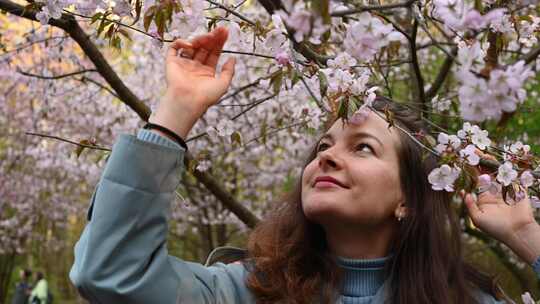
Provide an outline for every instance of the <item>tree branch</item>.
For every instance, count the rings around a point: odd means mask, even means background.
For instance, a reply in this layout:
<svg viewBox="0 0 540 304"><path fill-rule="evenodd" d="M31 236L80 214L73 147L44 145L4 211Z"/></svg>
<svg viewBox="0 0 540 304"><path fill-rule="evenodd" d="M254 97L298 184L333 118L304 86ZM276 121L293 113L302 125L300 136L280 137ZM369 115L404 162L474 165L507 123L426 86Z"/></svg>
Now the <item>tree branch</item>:
<svg viewBox="0 0 540 304"><path fill-rule="evenodd" d="M125 85L109 64L102 54L80 27L73 16L64 13L60 19L50 19L49 24L62 29L68 33L72 39L76 41L84 52L94 64L97 70L118 95L121 101L123 102L136 112L142 120L147 121L151 113L150 109ZM259 219L245 207L235 200L233 196L228 193L207 173L194 170L193 175L215 195L221 203L234 213L237 217L249 227L253 228ZM7 0L0 0L0 9L7 12L33 21L37 21L36 16L37 11L26 9L22 6ZM187 162L193 161L193 157L186 151L184 160Z"/></svg>
<svg viewBox="0 0 540 304"><path fill-rule="evenodd" d="M517 61L522 60L524 60L526 64L528 64L534 61L540 54L540 45L538 45L528 53L526 54L521 58Z"/></svg>
<svg viewBox="0 0 540 304"><path fill-rule="evenodd" d="M367 5L365 6L359 5L352 9L343 10L334 12L330 14L333 17L342 17L347 16L353 14L369 11L381 11L394 9L399 8L405 8L410 6L417 0L410 0L400 3L391 4L383 5Z"/></svg>
<svg viewBox="0 0 540 304"><path fill-rule="evenodd" d="M409 40L409 42L411 65L416 79L417 95L418 101L422 103L422 107L424 111L429 111L429 109L424 91L424 80L422 76L418 60L416 46L416 37L418 29L418 21L415 17Z"/></svg>
<svg viewBox="0 0 540 304"><path fill-rule="evenodd" d="M440 88L443 84L447 77L450 73L450 70L454 62L455 58L457 54L457 47L453 47L451 51L451 56L447 56L440 69L435 80L425 95L426 100L429 101L436 95Z"/></svg>

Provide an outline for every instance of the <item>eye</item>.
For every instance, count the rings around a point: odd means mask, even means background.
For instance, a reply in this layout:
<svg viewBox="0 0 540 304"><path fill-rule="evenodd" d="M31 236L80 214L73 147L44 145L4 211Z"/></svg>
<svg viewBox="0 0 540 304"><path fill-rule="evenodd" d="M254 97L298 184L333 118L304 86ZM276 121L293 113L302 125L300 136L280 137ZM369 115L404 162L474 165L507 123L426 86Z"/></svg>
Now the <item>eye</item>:
<svg viewBox="0 0 540 304"><path fill-rule="evenodd" d="M356 146L356 151L366 152L370 153L374 153L374 150L369 144L365 143L361 143Z"/></svg>
<svg viewBox="0 0 540 304"><path fill-rule="evenodd" d="M324 150L330 146L326 143L321 143L317 146L316 151L316 152L320 152Z"/></svg>

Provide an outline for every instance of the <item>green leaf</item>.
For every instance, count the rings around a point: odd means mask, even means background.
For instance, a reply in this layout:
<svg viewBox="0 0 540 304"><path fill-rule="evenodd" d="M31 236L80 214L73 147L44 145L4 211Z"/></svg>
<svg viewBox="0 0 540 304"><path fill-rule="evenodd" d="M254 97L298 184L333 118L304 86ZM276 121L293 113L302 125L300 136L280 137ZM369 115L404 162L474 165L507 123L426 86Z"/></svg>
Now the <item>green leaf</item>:
<svg viewBox="0 0 540 304"><path fill-rule="evenodd" d="M282 70L281 70L273 74L270 81L270 85L272 86L274 94L279 94L279 93L281 89L283 78L283 74Z"/></svg>
<svg viewBox="0 0 540 304"><path fill-rule="evenodd" d="M136 14L134 19L132 23L130 24L132 25L136 24L140 18L142 10L143 3L142 0L136 0L135 7L135 12Z"/></svg>
<svg viewBox="0 0 540 304"><path fill-rule="evenodd" d="M329 24L331 20L331 18L329 10L329 0L313 0L315 1L311 1L313 8L322 18L324 22L324 23Z"/></svg>
<svg viewBox="0 0 540 304"><path fill-rule="evenodd" d="M91 24L93 24L99 20L99 19L103 17L103 13L101 12L100 12L96 13L96 14L92 16L91 20Z"/></svg>
<svg viewBox="0 0 540 304"><path fill-rule="evenodd" d="M112 40L112 46L115 48L120 50L121 48L121 40L119 36L115 36Z"/></svg>
<svg viewBox="0 0 540 304"><path fill-rule="evenodd" d="M145 31L148 31L150 25L153 19L157 9L156 6L150 6L145 13L143 23Z"/></svg>
<svg viewBox="0 0 540 304"><path fill-rule="evenodd" d="M115 26L113 25L111 25L107 31L105 35L105 37L106 37L111 39L113 36L115 32Z"/></svg>
<svg viewBox="0 0 540 304"><path fill-rule="evenodd" d="M266 144L267 138L267 126L266 121L264 121L261 126L260 129L260 136L262 140L263 144Z"/></svg>
<svg viewBox="0 0 540 304"><path fill-rule="evenodd" d="M300 81L301 77L301 76L297 70L296 69L292 69L291 83L291 87L293 87Z"/></svg>
<svg viewBox="0 0 540 304"><path fill-rule="evenodd" d="M166 22L165 16L165 12L164 12L160 10L156 13L155 17L154 22L157 28L157 30L159 37L163 38L163 36L165 32L166 26L165 22Z"/></svg>
<svg viewBox="0 0 540 304"><path fill-rule="evenodd" d="M231 134L231 141L234 147L235 146L241 146L243 145L243 141L241 133L240 133L237 131L236 131Z"/></svg>
<svg viewBox="0 0 540 304"><path fill-rule="evenodd" d="M359 108L362 103L356 96L351 96L349 100L349 110L350 114L354 114Z"/></svg>
<svg viewBox="0 0 540 304"><path fill-rule="evenodd" d="M77 146L74 151L77 157L78 158L81 154L85 148L86 147L81 146ZM89 145L91 144L89 140L85 139L79 142L79 144L84 145Z"/></svg>
<svg viewBox="0 0 540 304"><path fill-rule="evenodd" d="M319 70L318 72L318 76L320 83L320 90L321 98L324 98L326 95L328 87L328 80L326 76L323 72Z"/></svg>
<svg viewBox="0 0 540 304"><path fill-rule="evenodd" d="M345 97L340 100L340 103L338 107L337 115L339 118L348 119L348 115L347 117L348 112L349 102L348 97Z"/></svg>
<svg viewBox="0 0 540 304"><path fill-rule="evenodd" d="M102 19L102 20L98 28L97 33L98 38L105 29L110 22L108 20Z"/></svg>
<svg viewBox="0 0 540 304"><path fill-rule="evenodd" d="M123 36L130 41L132 41L131 37L130 36L128 31L122 28L119 28L118 31L119 34Z"/></svg>

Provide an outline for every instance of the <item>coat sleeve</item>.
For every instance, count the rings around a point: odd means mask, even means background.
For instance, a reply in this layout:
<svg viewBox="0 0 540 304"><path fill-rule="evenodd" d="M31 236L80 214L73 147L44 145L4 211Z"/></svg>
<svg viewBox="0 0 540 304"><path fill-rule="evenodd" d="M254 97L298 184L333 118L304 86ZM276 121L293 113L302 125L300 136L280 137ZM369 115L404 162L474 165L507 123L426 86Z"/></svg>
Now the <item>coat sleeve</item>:
<svg viewBox="0 0 540 304"><path fill-rule="evenodd" d="M502 304L507 302L502 301L498 301L492 296L486 293L480 292L479 290L477 299L479 300L479 303L484 304ZM540 278L540 257L538 257L538 258L532 265L532 267L537 276Z"/></svg>
<svg viewBox="0 0 540 304"><path fill-rule="evenodd" d="M199 264L186 262L168 255L166 244L168 211L183 168L183 150L140 140L133 136L122 135L115 145L99 183L92 197L88 217L89 221L75 247L75 259L70 272L70 278L82 296L93 303L245 303L243 298L249 296L243 283L245 269L240 265L235 264L206 267Z"/></svg>
<svg viewBox="0 0 540 304"><path fill-rule="evenodd" d="M540 256L539 256L536 261L532 264L533 269L539 279L540 279Z"/></svg>

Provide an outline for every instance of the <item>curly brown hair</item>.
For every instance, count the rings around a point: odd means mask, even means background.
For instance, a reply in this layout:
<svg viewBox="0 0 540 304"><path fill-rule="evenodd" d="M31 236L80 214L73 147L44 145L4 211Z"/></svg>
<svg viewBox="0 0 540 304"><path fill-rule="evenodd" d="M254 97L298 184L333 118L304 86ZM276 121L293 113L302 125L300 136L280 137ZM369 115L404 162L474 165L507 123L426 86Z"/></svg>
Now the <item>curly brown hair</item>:
<svg viewBox="0 0 540 304"><path fill-rule="evenodd" d="M391 249L392 257L385 266L390 282L390 302L403 304L460 303L476 303L474 292L478 289L500 298L504 297L494 279L482 273L464 261L461 242L461 230L458 219L451 207L451 195L443 191L433 191L426 177L437 164L437 158L433 155L425 155L421 146L414 142L406 132L400 132L400 144L398 148L400 182L405 195L408 212L407 216L402 222ZM342 281L342 272L335 259L329 251L323 228L316 223L309 221L304 214L301 201L301 175L294 188L277 207L271 215L257 226L250 236L248 243L248 252L251 262L247 285L256 297L258 303L333 303L337 299ZM429 130L412 110L379 95L372 106L379 112L392 111L395 122L411 134L422 132L426 135ZM302 170L316 157L315 145L311 150Z"/></svg>

